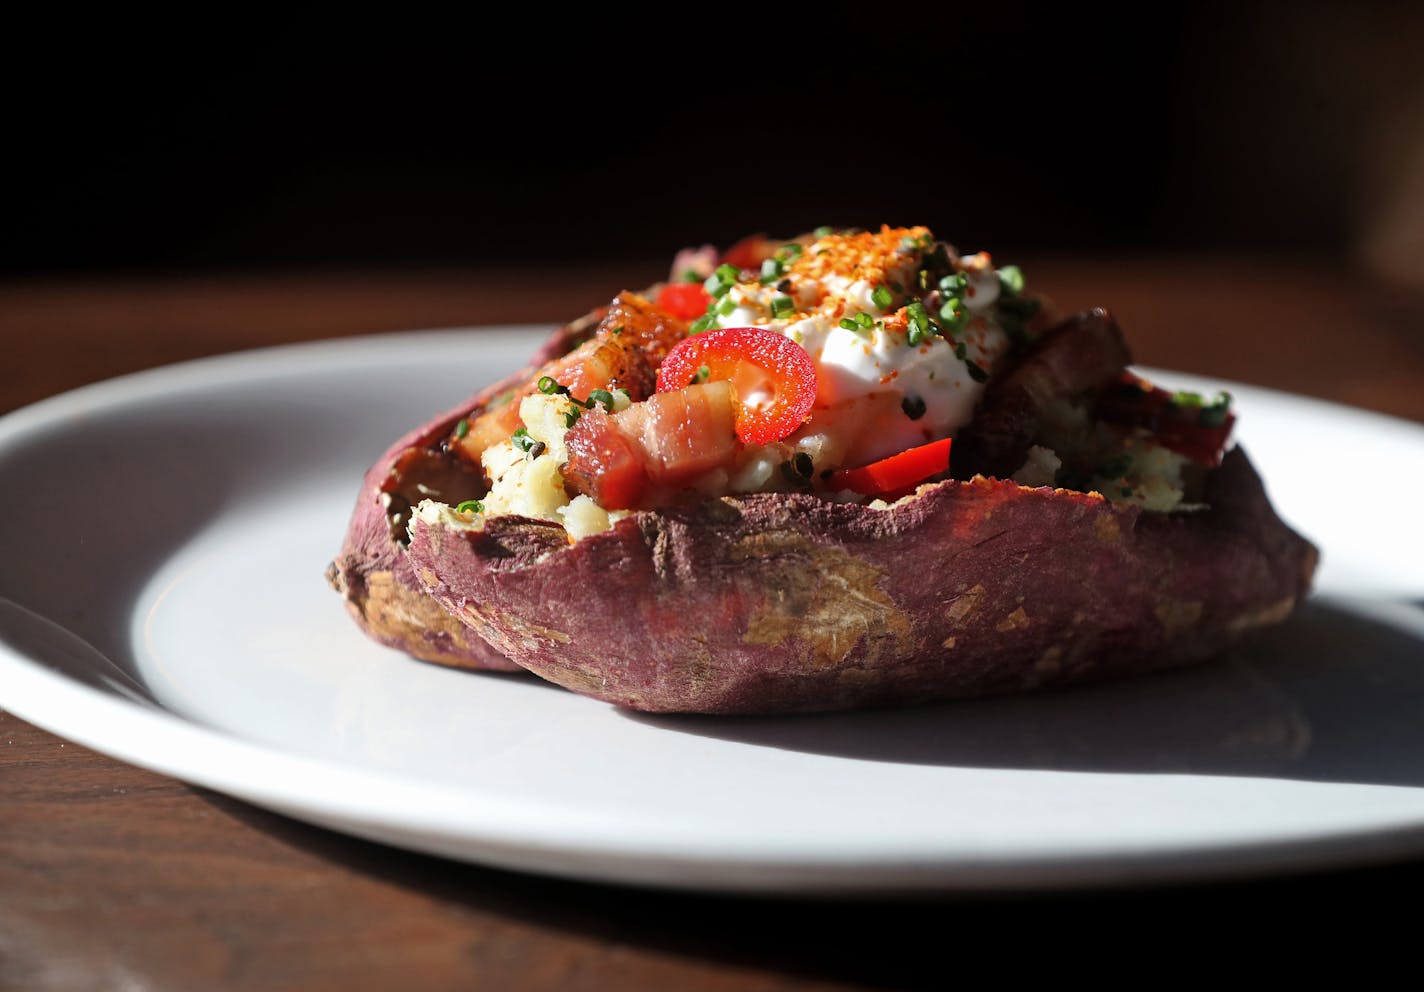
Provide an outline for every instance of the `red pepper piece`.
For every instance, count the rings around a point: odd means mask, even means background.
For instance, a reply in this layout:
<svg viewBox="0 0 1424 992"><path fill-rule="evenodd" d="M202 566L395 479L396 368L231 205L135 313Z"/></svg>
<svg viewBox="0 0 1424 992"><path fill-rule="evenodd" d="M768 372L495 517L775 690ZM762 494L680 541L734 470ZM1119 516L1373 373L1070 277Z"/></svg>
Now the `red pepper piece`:
<svg viewBox="0 0 1424 992"><path fill-rule="evenodd" d="M952 439L946 438L909 449L862 467L839 470L831 475L826 487L831 490L849 490L869 496L893 499L909 493L916 484L948 469Z"/></svg>

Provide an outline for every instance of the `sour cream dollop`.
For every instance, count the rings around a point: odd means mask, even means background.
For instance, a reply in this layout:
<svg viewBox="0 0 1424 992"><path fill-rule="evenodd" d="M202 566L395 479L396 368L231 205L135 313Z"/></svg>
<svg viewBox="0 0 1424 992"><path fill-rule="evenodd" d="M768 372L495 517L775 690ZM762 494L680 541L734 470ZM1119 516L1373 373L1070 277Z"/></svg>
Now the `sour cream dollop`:
<svg viewBox="0 0 1424 992"><path fill-rule="evenodd" d="M758 277L724 288L705 326L759 326L779 331L803 346L816 364L819 381L817 403L808 430L856 435L832 438L831 448L852 452L861 462L882 458L925 442L951 435L971 419L988 380L1012 345L996 306L1004 289L988 252L963 256L933 239L927 228L883 228L877 232L831 233L806 244L784 247ZM835 416L838 410L856 410L854 416Z"/></svg>

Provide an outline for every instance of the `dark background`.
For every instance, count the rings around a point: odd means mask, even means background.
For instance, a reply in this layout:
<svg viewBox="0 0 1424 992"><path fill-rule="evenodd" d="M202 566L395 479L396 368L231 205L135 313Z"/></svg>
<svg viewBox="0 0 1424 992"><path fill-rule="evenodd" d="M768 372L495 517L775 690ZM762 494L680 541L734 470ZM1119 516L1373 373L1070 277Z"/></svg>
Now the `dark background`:
<svg viewBox="0 0 1424 992"><path fill-rule="evenodd" d="M535 7L446 21L434 17L326 15L138 20L131 12L15 26L6 65L9 194L0 253L0 281L84 274L552 263L665 258L683 244L726 243L752 231L787 236L818 225L927 224L963 249L1020 254L1209 252L1325 256L1395 279L1415 279L1424 183L1424 15L1411 3L1293 4L1262 1L1184 6L984 5L654 8L656 14Z"/></svg>

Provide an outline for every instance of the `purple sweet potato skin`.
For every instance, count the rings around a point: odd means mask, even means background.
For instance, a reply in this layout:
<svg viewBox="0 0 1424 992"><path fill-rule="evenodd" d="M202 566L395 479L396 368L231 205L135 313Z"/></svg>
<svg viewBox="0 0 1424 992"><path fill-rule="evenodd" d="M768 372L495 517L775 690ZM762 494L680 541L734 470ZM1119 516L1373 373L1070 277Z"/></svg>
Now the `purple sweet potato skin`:
<svg viewBox="0 0 1424 992"><path fill-rule="evenodd" d="M547 338L525 368L506 377L395 441L365 473L342 546L326 571L327 581L341 594L356 624L372 639L423 660L461 668L518 671L520 667L430 599L412 571L404 545L392 539L381 487L399 456L412 447L424 447L447 436L461 418L478 416L497 396L523 385L535 370L576 346L596 326L598 310L555 331Z"/></svg>
<svg viewBox="0 0 1424 992"><path fill-rule="evenodd" d="M494 518L479 532L415 522L409 554L418 579L448 611L523 667L571 690L638 711L697 713L781 713L909 703L1023 690L1145 671L1208 659L1253 630L1283 620L1309 590L1317 550L1278 518L1244 452L1238 446L1210 477L1205 510L1163 514L1110 503L1099 496L980 478L923 486L918 496L882 510L797 495L756 495L636 514L602 534L570 544L560 526L521 518Z"/></svg>

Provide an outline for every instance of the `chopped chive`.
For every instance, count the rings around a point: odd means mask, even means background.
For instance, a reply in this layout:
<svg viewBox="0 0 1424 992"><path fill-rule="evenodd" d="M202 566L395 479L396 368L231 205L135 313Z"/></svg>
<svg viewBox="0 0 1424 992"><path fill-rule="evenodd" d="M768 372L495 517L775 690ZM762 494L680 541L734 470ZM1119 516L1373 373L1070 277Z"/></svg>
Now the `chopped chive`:
<svg viewBox="0 0 1424 992"><path fill-rule="evenodd" d="M1024 288L1024 277L1019 267L1015 265L1008 265L997 269L997 275L1002 291L1014 296L1021 294Z"/></svg>
<svg viewBox="0 0 1424 992"><path fill-rule="evenodd" d="M938 285L941 291L949 295L957 297L963 295L968 285L967 277L961 272L955 272L941 278Z"/></svg>
<svg viewBox="0 0 1424 992"><path fill-rule="evenodd" d="M740 271L736 266L725 263L718 266L714 272L704 283L704 287L711 296L719 298L725 295L740 279Z"/></svg>
<svg viewBox="0 0 1424 992"><path fill-rule="evenodd" d="M839 322L838 326L842 329L853 331L857 331L861 329L859 325L854 319L848 318L842 318Z"/></svg>
<svg viewBox="0 0 1424 992"><path fill-rule="evenodd" d="M582 412L580 408L576 406L572 406L564 414L565 425L566 429L572 428L579 418Z"/></svg>
<svg viewBox="0 0 1424 992"><path fill-rule="evenodd" d="M624 325L618 325L611 329L612 335L617 336L622 334L624 330Z"/></svg>
<svg viewBox="0 0 1424 992"><path fill-rule="evenodd" d="M527 454L533 446L539 443L533 437L529 435L527 428L521 427L515 431L511 437L511 441L515 447Z"/></svg>
<svg viewBox="0 0 1424 992"><path fill-rule="evenodd" d="M478 500L467 500L457 504L456 511L463 514L470 513L484 513L484 505Z"/></svg>
<svg viewBox="0 0 1424 992"><path fill-rule="evenodd" d="M716 315L713 313L707 313L693 322L689 329L689 334L697 334L716 326Z"/></svg>
<svg viewBox="0 0 1424 992"><path fill-rule="evenodd" d="M875 320L869 313L863 312L859 312L854 316L854 320L858 327L863 330L871 330L875 325Z"/></svg>
<svg viewBox="0 0 1424 992"><path fill-rule="evenodd" d="M950 298L941 307L938 314L940 320L951 330L958 330L963 324L967 318L967 313L964 309L961 301L956 298Z"/></svg>
<svg viewBox="0 0 1424 992"><path fill-rule="evenodd" d="M455 430L455 434L458 439L462 439L468 435L470 428L470 422L466 419L462 419L458 421Z"/></svg>
<svg viewBox="0 0 1424 992"><path fill-rule="evenodd" d="M772 283L780 279L784 272L783 264L779 258L773 257L764 260L761 265L760 272L760 283L765 284Z"/></svg>
<svg viewBox="0 0 1424 992"><path fill-rule="evenodd" d="M588 409L592 409L597 405L601 405L608 412L612 412L613 404L613 395L607 390L598 388L591 391L585 404Z"/></svg>
<svg viewBox="0 0 1424 992"><path fill-rule="evenodd" d="M736 301L729 298L724 298L718 302L714 308L714 314L718 316L726 316L732 313L737 307Z"/></svg>
<svg viewBox="0 0 1424 992"><path fill-rule="evenodd" d="M820 226L813 231L813 235L818 239L828 237L834 232L831 226Z"/></svg>
<svg viewBox="0 0 1424 992"><path fill-rule="evenodd" d="M901 404L902 410L910 420L917 420L924 416L927 408L925 400L921 397L916 395L906 395Z"/></svg>
<svg viewBox="0 0 1424 992"><path fill-rule="evenodd" d="M568 388L560 384L550 376L545 375L540 378L536 384L539 391L547 395L558 394L568 394Z"/></svg>
<svg viewBox="0 0 1424 992"><path fill-rule="evenodd" d="M800 243L792 242L783 246L776 252L776 256L785 262L799 257L804 253L804 248Z"/></svg>
<svg viewBox="0 0 1424 992"><path fill-rule="evenodd" d="M680 277L681 281L689 283L698 283L703 281L704 277L694 268L688 268L683 270Z"/></svg>
<svg viewBox="0 0 1424 992"><path fill-rule="evenodd" d="M692 381L697 384L705 383L710 378L710 368L706 365L701 365L696 372Z"/></svg>
<svg viewBox="0 0 1424 992"><path fill-rule="evenodd" d="M871 296L872 302L882 311L889 310L894 302L894 296L890 289L884 285L880 285L873 290Z"/></svg>
<svg viewBox="0 0 1424 992"><path fill-rule="evenodd" d="M773 319L777 319L795 314L795 303L789 296L774 296L770 301L770 308Z"/></svg>
<svg viewBox="0 0 1424 992"><path fill-rule="evenodd" d="M911 345L917 345L934 334L934 326L924 308L923 303L917 300L907 305L906 310L909 326L909 337Z"/></svg>

